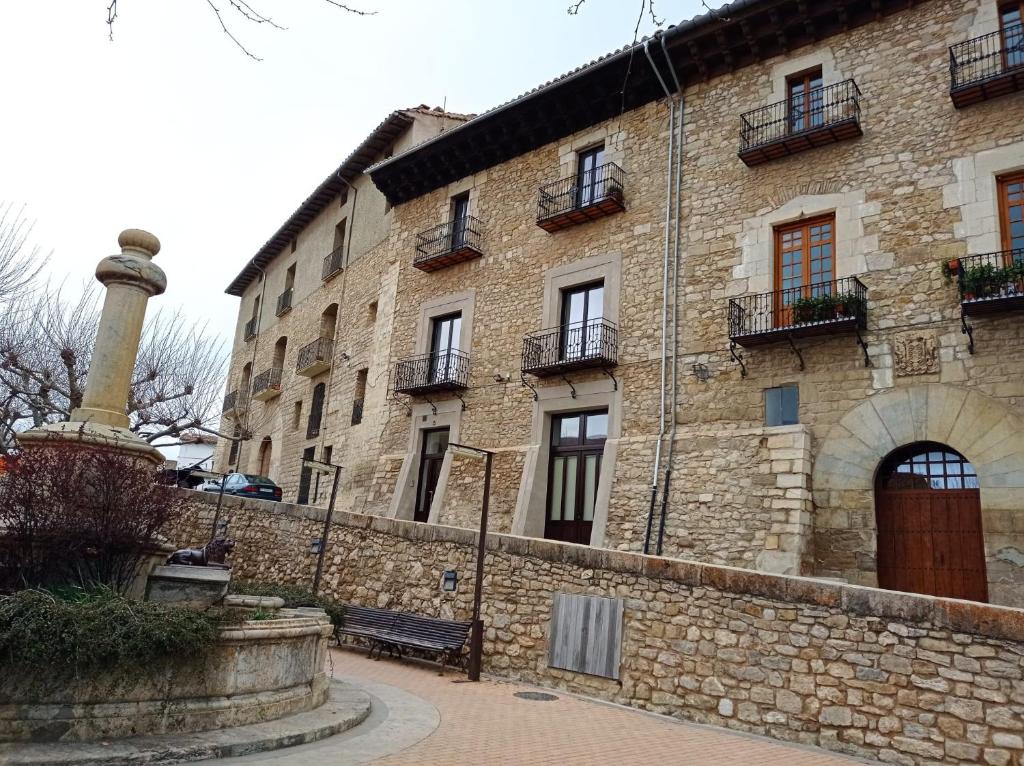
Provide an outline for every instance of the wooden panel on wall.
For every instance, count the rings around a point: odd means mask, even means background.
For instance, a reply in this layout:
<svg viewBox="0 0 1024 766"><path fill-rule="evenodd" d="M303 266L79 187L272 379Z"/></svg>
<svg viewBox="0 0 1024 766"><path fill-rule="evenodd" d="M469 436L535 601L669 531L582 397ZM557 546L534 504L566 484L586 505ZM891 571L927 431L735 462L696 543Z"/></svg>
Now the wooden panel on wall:
<svg viewBox="0 0 1024 766"><path fill-rule="evenodd" d="M620 678L620 668L624 607L624 601L620 599L576 595L558 592L554 594L550 627L548 662L549 666L614 679Z"/></svg>

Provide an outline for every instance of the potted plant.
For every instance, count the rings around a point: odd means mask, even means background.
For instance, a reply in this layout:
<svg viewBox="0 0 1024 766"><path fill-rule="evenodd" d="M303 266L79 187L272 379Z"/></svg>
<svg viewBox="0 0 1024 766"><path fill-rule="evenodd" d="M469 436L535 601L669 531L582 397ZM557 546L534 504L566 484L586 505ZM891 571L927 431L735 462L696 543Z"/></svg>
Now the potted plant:
<svg viewBox="0 0 1024 766"><path fill-rule="evenodd" d="M959 272L960 266L960 262L959 258L953 258L943 264L942 268L943 274L947 279L950 279Z"/></svg>

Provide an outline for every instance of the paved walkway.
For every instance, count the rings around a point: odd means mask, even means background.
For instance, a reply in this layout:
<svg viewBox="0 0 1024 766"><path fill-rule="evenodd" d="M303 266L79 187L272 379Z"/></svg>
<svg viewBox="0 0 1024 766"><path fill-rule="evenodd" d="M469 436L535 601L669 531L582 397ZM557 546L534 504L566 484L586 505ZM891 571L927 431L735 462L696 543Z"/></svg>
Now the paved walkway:
<svg viewBox="0 0 1024 766"><path fill-rule="evenodd" d="M858 762L839 756L710 727L695 725L557 692L555 701L531 701L515 697L514 692L534 690L527 686L503 682L458 683L464 676L449 671L444 678L428 667L387 659L372 662L359 652L334 650L331 654L335 677L355 684L368 691L379 708L371 719L352 731L318 744L222 762L226 764L273 764L283 766L339 766L353 764L439 766L631 766L849 766Z"/></svg>

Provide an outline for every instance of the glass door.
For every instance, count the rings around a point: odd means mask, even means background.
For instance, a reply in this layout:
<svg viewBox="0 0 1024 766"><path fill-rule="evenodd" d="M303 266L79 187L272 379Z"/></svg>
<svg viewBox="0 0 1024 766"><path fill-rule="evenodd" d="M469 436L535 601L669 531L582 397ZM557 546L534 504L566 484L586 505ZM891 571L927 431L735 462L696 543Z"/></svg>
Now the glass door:
<svg viewBox="0 0 1024 766"><path fill-rule="evenodd" d="M1000 27L1002 42L1004 68L1014 68L1024 65L1024 2L1018 1L1003 5L1000 9Z"/></svg>
<svg viewBox="0 0 1024 766"><path fill-rule="evenodd" d="M792 324L812 321L823 318L813 313L813 306L807 305L803 300L832 294L834 281L834 216L829 216L779 227L776 232L775 280L776 284L775 300L773 305L775 327L784 327Z"/></svg>
<svg viewBox="0 0 1024 766"><path fill-rule="evenodd" d="M449 428L442 428L424 431L422 436L423 440L421 451L421 457L414 514L414 521L421 522L428 522L430 508L434 497L445 453L447 449L449 438Z"/></svg>
<svg viewBox="0 0 1024 766"><path fill-rule="evenodd" d="M583 207L601 199L604 195L604 180L602 176L604 160L604 146L579 153L578 158L577 199L577 207Z"/></svg>
<svg viewBox="0 0 1024 766"><path fill-rule="evenodd" d="M601 350L603 323L603 281L562 291L562 318L560 350L560 361L572 361L589 358L600 354Z"/></svg>
<svg viewBox="0 0 1024 766"><path fill-rule="evenodd" d="M790 132L795 133L821 126L824 122L823 91L823 78L820 68L788 78L787 84L788 88L787 99Z"/></svg>
<svg viewBox="0 0 1024 766"><path fill-rule="evenodd" d="M452 381L457 371L457 353L452 352L459 352L461 328L461 313L457 313L433 319L430 364L430 383L444 383Z"/></svg>
<svg viewBox="0 0 1024 766"><path fill-rule="evenodd" d="M465 238L469 208L469 195L466 193L453 198L451 208L451 250L454 252L460 250L465 244Z"/></svg>
<svg viewBox="0 0 1024 766"><path fill-rule="evenodd" d="M555 416L552 423L552 430L545 538L586 545L590 544L597 490L599 482L604 443L607 437L608 416L606 411Z"/></svg>

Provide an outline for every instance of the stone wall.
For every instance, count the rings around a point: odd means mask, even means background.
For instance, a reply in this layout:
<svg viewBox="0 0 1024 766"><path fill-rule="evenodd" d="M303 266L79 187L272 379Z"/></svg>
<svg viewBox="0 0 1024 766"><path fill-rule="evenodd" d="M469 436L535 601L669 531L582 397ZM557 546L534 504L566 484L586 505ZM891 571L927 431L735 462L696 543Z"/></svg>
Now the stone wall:
<svg viewBox="0 0 1024 766"><path fill-rule="evenodd" d="M1021 763L1024 745L1024 611L894 592L503 535L489 536L484 588L485 670L493 674L582 693L660 713L900 764ZM467 619L471 608L475 535L474 531L336 511L324 570L324 591L340 601ZM238 545L233 558L235 577L309 584L316 562L307 545L322 527L323 510L227 498L222 513ZM626 601L620 682L547 667L547 636L553 595L559 592L616 597ZM191 492L188 509L171 536L181 543L201 543L210 527L215 498ZM441 572L451 568L460 574L457 594L440 593Z"/></svg>

